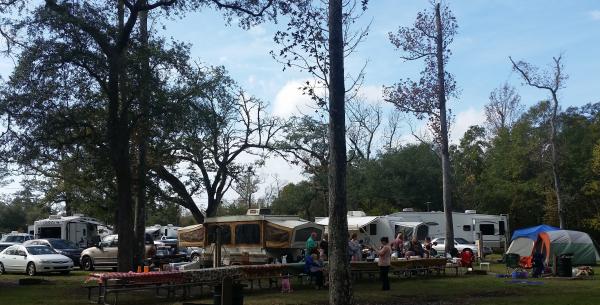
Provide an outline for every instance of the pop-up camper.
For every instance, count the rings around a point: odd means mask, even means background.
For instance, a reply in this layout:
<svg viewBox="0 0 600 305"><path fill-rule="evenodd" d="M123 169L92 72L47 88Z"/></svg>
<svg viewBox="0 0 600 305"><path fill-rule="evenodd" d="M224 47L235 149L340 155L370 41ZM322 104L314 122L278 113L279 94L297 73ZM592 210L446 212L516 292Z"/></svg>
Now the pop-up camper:
<svg viewBox="0 0 600 305"><path fill-rule="evenodd" d="M179 240L179 247L199 247L204 248L205 260L210 258L216 242L217 228L220 228L223 261L224 265L245 264L260 264L280 259L284 256L291 261L299 257L309 236L314 232L321 238L323 231L322 226L295 216L269 215L242 215L240 216L226 216L207 218L204 224L181 228L178 232Z"/></svg>

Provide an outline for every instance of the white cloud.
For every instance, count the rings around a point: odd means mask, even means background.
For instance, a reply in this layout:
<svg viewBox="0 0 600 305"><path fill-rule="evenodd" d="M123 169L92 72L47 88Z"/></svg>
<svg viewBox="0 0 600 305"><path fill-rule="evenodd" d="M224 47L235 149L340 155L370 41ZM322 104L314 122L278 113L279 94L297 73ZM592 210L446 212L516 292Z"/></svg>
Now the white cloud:
<svg viewBox="0 0 600 305"><path fill-rule="evenodd" d="M478 110L472 107L465 110L456 114L454 124L451 129L450 142L453 143L458 143L464 134L469 128L470 126L477 125L482 125L485 121L485 114L483 109Z"/></svg>
<svg viewBox="0 0 600 305"><path fill-rule="evenodd" d="M248 31L249 34L256 37L264 36L267 32L264 26L260 25L256 25L256 26L251 27Z"/></svg>
<svg viewBox="0 0 600 305"><path fill-rule="evenodd" d="M273 115L285 118L302 113L307 114L315 109L316 105L307 94L305 96L300 88L307 80L293 80L288 82L277 92L273 108Z"/></svg>
<svg viewBox="0 0 600 305"><path fill-rule="evenodd" d="M381 102L382 100L383 94L383 90L381 86L369 85L365 85L367 86L362 86L359 90L358 95L364 97L366 101L370 103L374 103Z"/></svg>
<svg viewBox="0 0 600 305"><path fill-rule="evenodd" d="M589 11L588 13L594 21L595 20L600 20L600 10L591 10L593 11Z"/></svg>

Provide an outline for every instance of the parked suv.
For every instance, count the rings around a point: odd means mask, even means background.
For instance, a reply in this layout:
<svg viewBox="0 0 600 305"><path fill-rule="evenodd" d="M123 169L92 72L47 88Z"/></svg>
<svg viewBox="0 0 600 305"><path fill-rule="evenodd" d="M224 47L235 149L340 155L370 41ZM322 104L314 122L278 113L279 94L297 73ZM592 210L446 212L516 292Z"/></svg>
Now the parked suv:
<svg viewBox="0 0 600 305"><path fill-rule="evenodd" d="M81 254L81 268L88 271L92 271L97 267L105 267L116 268L118 265L118 235L106 235L98 245L83 250ZM145 259L152 258L156 253L156 247L152 238L149 234L145 234L145 241L146 247L145 255Z"/></svg>

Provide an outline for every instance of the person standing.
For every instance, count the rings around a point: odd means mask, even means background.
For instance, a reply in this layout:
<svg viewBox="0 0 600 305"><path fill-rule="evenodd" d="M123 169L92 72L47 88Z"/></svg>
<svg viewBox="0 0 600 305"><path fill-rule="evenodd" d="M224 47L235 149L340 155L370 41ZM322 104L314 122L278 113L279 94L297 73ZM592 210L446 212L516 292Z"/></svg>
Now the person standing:
<svg viewBox="0 0 600 305"><path fill-rule="evenodd" d="M380 271L380 278L382 282L382 290L386 291L390 289L389 277L389 273L391 262L391 255L392 251L390 246L388 237L382 237L380 241L382 245L378 252L379 259L378 264Z"/></svg>
<svg viewBox="0 0 600 305"><path fill-rule="evenodd" d="M349 241L349 252L351 260L352 261L360 261L362 256L361 251L362 247L357 239L357 234L353 233L350 240Z"/></svg>

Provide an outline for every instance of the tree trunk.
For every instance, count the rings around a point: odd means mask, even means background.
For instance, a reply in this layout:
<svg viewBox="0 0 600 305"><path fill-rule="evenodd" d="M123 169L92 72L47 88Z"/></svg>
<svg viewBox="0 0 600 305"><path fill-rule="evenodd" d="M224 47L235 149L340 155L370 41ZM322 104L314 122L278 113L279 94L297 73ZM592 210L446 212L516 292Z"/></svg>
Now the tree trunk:
<svg viewBox="0 0 600 305"><path fill-rule="evenodd" d="M123 71L122 67L126 50L120 52L116 51L110 56L109 79L109 107L107 131L110 145L112 163L115 170L117 186L118 226L119 249L118 250L118 270L124 272L133 270L133 258L134 236L132 196L131 186L132 182L131 167L129 147L129 131L128 116L123 114L124 92L120 91L123 84ZM124 10L123 1L119 1L118 13L119 23L119 28L123 30Z"/></svg>
<svg viewBox="0 0 600 305"><path fill-rule="evenodd" d="M334 305L345 305L353 303L353 298L350 279L350 266L348 258L348 240L346 182L346 167L345 104L344 64L344 47L342 21L342 0L329 0L329 60L330 64L329 77L329 145L330 158L328 179L329 183L329 242L330 246L329 269L330 286L329 291L329 304Z"/></svg>
<svg viewBox="0 0 600 305"><path fill-rule="evenodd" d="M565 216L565 210L562 205L562 202L560 192L560 180L558 172L558 153L556 145L556 126L558 107L558 102L557 97L555 92L552 92L553 104L553 109L552 116L550 121L551 129L550 135L551 153L552 161L551 159L552 172L554 183L554 190L556 198L558 214L559 218L559 224L561 229L566 229Z"/></svg>
<svg viewBox="0 0 600 305"><path fill-rule="evenodd" d="M201 225L204 221L204 216L198 208L195 203L192 197L187 190L185 184L172 174L163 166L156 166L152 169L158 176L161 179L169 184L181 199L180 205L189 210L196 221ZM209 206L210 209L210 203Z"/></svg>
<svg viewBox="0 0 600 305"><path fill-rule="evenodd" d="M137 195L135 215L135 235L136 239L135 262L135 266L142 266L144 262L145 248L146 205L147 203L146 193L147 165L147 158L146 154L147 146L148 129L150 89L150 72L148 46L148 12L143 10L140 14L141 64L140 87L140 94L139 101L140 113L138 121L138 138Z"/></svg>
<svg viewBox="0 0 600 305"><path fill-rule="evenodd" d="M448 131L446 103L444 60L443 47L443 31L440 10L440 4L438 3L435 8L436 21L436 47L438 88L437 92L440 112L440 135L442 168L443 188L443 204L446 223L446 234L445 253L449 253L454 247L454 230L452 214L451 189L450 168L450 163L448 137Z"/></svg>

